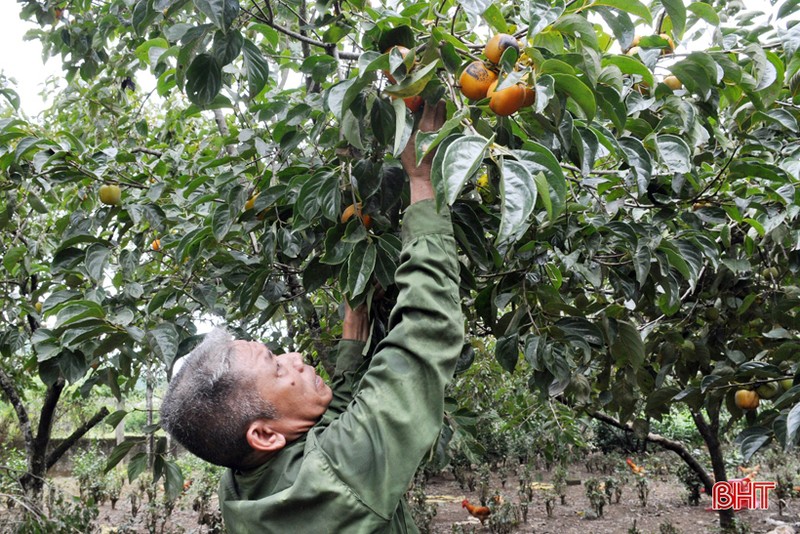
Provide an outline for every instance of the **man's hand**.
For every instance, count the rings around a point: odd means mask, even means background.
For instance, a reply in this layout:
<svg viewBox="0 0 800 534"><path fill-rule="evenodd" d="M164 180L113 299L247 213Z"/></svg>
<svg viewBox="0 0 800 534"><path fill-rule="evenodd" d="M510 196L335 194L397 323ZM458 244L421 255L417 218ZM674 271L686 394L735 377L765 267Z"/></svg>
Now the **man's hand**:
<svg viewBox="0 0 800 534"><path fill-rule="evenodd" d="M350 307L348 302L345 299L344 304L345 309L344 316L342 338L345 339L367 342L369 335L369 321L366 304L362 304L354 310Z"/></svg>
<svg viewBox="0 0 800 534"><path fill-rule="evenodd" d="M409 177L410 183L411 203L434 198L433 188L430 181L431 169L434 151L427 155L417 167L416 162L415 145L416 131L411 136L401 156L401 161L404 168ZM436 131L444 124L446 116L446 107L444 101L440 101L435 105L430 105L426 103L418 127L419 131Z"/></svg>

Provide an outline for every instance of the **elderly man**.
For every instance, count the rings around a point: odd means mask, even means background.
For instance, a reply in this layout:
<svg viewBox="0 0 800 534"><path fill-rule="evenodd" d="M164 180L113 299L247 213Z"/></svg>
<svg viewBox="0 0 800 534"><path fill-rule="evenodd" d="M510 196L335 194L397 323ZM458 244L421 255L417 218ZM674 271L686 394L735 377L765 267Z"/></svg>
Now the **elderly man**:
<svg viewBox="0 0 800 534"><path fill-rule="evenodd" d="M228 467L219 487L220 504L227 530L232 534L252 534L417 532L403 497L421 460L436 440L443 418L444 389L453 372L463 341L463 324L458 295L458 266L449 212L437 213L433 203L429 158L416 167L411 140L401 159L409 178L411 204L404 215L402 260L395 275L400 294L390 317L390 331L378 346L370 363L361 356L368 333L368 319L362 311L347 309L331 389L297 353L275 355L260 342L234 341L223 331L213 331L188 357L172 381L161 408L162 426L191 452L209 462ZM425 130L439 129L445 118L443 103L425 108L419 127ZM368 365L361 379L355 380L358 368Z"/></svg>

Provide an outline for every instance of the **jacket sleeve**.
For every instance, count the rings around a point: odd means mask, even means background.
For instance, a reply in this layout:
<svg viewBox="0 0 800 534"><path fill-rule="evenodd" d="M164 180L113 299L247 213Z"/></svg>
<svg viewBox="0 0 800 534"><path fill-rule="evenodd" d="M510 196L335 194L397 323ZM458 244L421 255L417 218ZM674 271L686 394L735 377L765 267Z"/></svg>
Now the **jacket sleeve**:
<svg viewBox="0 0 800 534"><path fill-rule="evenodd" d="M319 446L328 459L332 469L350 488L361 501L382 517L391 517L423 457L436 440L442 424L444 408L444 389L451 377L463 343L464 327L458 295L458 265L449 213L437 214L432 201L421 201L409 207L404 217L403 246L395 279L400 291L397 302L390 316L389 332L379 345L368 369L361 380L353 401L342 415L319 435Z"/></svg>
<svg viewBox="0 0 800 534"><path fill-rule="evenodd" d="M368 361L362 356L366 343L361 341L342 339L337 346L336 366L331 381L331 388L333 392L333 398L323 418L323 422L328 423L339 416L347 407L352 400L359 369Z"/></svg>

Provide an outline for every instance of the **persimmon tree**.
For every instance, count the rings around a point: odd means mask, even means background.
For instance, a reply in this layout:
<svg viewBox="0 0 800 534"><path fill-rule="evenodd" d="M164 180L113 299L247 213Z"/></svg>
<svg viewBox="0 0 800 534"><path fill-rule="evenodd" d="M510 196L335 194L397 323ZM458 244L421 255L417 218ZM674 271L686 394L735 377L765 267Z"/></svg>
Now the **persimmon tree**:
<svg viewBox="0 0 800 534"><path fill-rule="evenodd" d="M407 203L406 185L396 158L406 144L416 118L407 99L447 100L449 119L440 132L417 136L418 156L435 148L434 177L439 209L451 209L460 250L461 285L470 336L496 337L496 358L508 372L529 372L531 387L676 450L710 486L713 479L683 447L648 433L648 423L679 403L687 405L708 447L716 481L726 479L721 445L742 418L747 428L739 437L745 458L772 441L787 448L798 441L800 383L745 413L734 404L735 390L796 378L798 357L798 110L800 33L791 21L797 3L787 0L768 16L744 9L742 3L626 0L501 2L448 0L391 4L332 1L237 0L35 1L21 1L21 16L41 26L28 34L63 65L69 86L39 124L20 116L12 87L2 89L9 102L0 129L3 200L3 351L10 361L23 361L47 383L77 383L88 396L94 384L107 384L120 394L148 368L169 370L196 342L195 319L218 316L241 333L306 351L324 363L336 329L336 303L343 295L356 302L371 300L376 284L388 290L377 312L390 308L401 212ZM467 100L457 82L467 65L480 59L487 39L498 32L512 35L520 42L488 66L499 77L498 90L520 83L535 92L535 102L505 117L494 114L487 99ZM97 198L102 184L120 185L122 203L106 207ZM176 486L173 465L161 458L157 466ZM155 90L145 95L140 88L145 75L156 78ZM354 203L356 216L342 223L341 214ZM380 338L384 315L378 312L374 333ZM467 346L461 367L471 363Z"/></svg>

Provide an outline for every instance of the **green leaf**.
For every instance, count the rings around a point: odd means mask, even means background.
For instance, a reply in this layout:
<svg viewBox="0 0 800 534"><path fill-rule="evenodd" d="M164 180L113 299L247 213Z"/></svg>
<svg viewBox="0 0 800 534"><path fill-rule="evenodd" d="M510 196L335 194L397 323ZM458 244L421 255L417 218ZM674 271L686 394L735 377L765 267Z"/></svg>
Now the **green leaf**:
<svg viewBox="0 0 800 534"><path fill-rule="evenodd" d="M497 236L497 243L502 243L515 239L519 233L527 228L528 219L533 211L537 192L536 183L525 165L513 160L503 159L500 167L501 179L500 183L501 203L501 221Z"/></svg>
<svg viewBox="0 0 800 534"><path fill-rule="evenodd" d="M165 491L167 499L174 500L182 493L183 489L184 478L180 468L174 461L166 460L164 461L165 475Z"/></svg>
<svg viewBox="0 0 800 534"><path fill-rule="evenodd" d="M206 35L214 27L208 24L203 25L191 28L185 32L181 40L182 46L178 54L176 64L176 73L175 77L178 86L183 88L185 83L186 73L190 64L200 49L204 46Z"/></svg>
<svg viewBox="0 0 800 534"><path fill-rule="evenodd" d="M169 44L167 40L161 37L157 38L151 39L143 43L136 48L135 54L142 64L151 64L150 57L150 52L151 48L162 49L163 52L169 48Z"/></svg>
<svg viewBox="0 0 800 534"><path fill-rule="evenodd" d="M685 141L680 137L669 134L659 134L656 139L659 154L663 163L669 168L670 172L679 173L687 173L691 171L691 150Z"/></svg>
<svg viewBox="0 0 800 534"><path fill-rule="evenodd" d="M207 16L217 28L226 33L239 13L239 0L194 0L195 7Z"/></svg>
<svg viewBox="0 0 800 534"><path fill-rule="evenodd" d="M482 162L485 153L490 140L478 135L460 137L446 147L441 163L441 168L437 175L437 179L442 178L444 183L438 185L433 183L435 191L440 191L444 193L443 197L437 196L436 200L437 208L445 204L452 205L458 197L467 181L476 171Z"/></svg>
<svg viewBox="0 0 800 534"><path fill-rule="evenodd" d="M607 6L617 10L627 12L643 19L648 25L653 24L652 16L648 8L643 3L638 0L597 0L590 5L590 7L603 6Z"/></svg>
<svg viewBox="0 0 800 534"><path fill-rule="evenodd" d="M617 365L621 366L623 362L628 364L637 369L642 366L645 360L645 350L643 341L636 327L627 322L610 320L609 325L609 330L616 329L615 335L610 335L610 351L612 355L617 360Z"/></svg>
<svg viewBox="0 0 800 534"><path fill-rule="evenodd" d="M150 348L157 357L169 368L177 355L179 343L179 335L174 325L168 322L164 322L151 329L147 333L146 338Z"/></svg>
<svg viewBox="0 0 800 534"><path fill-rule="evenodd" d="M61 328L82 320L89 318L103 319L105 316L105 311L103 307L93 301L85 300L71 301L59 309L56 318L56 328Z"/></svg>
<svg viewBox="0 0 800 534"><path fill-rule="evenodd" d="M228 233L232 227L235 221L232 216L228 205L224 203L217 205L217 206L213 214L211 226L212 231L215 238L219 243L223 242Z"/></svg>
<svg viewBox="0 0 800 534"><path fill-rule="evenodd" d="M492 3L492 0L456 0L462 6L464 10L470 17L474 21L482 15Z"/></svg>
<svg viewBox="0 0 800 534"><path fill-rule="evenodd" d="M677 270L682 276L688 280L691 280L692 275L687 263L675 248L666 242L661 244L658 250L664 252L668 259L669 265Z"/></svg>
<svg viewBox="0 0 800 534"><path fill-rule="evenodd" d="M576 14L568 14L561 17L552 25L552 29L563 34L572 35L578 40L583 42L587 46L593 49L598 48L597 36L591 22L583 16Z"/></svg>
<svg viewBox="0 0 800 534"><path fill-rule="evenodd" d="M153 8L153 0L139 0L133 7L131 22L135 31L139 36L144 35L147 28L156 18L160 14Z"/></svg>
<svg viewBox="0 0 800 534"><path fill-rule="evenodd" d="M686 23L686 8L682 0L662 0L662 3L672 23L674 31L674 35L679 38L683 35Z"/></svg>
<svg viewBox="0 0 800 534"><path fill-rule="evenodd" d="M633 170L636 180L639 196L641 198L645 196L652 178L652 163L650 155L645 148L641 141L633 137L624 137L619 139L619 144L623 151L627 163Z"/></svg>
<svg viewBox="0 0 800 534"><path fill-rule="evenodd" d="M138 438L126 438L124 442L117 444L110 454L107 460L103 471L107 473L110 471L124 458L133 447L144 443L144 439ZM120 412L116 412L107 417L107 420L115 415Z"/></svg>
<svg viewBox="0 0 800 534"><path fill-rule="evenodd" d="M469 114L469 109L465 107L460 110L456 111L452 117L446 121L438 131L432 132L424 132L418 131L415 137L416 162L418 166L424 157L434 150L440 143L456 129L460 127L461 123Z"/></svg>
<svg viewBox="0 0 800 534"><path fill-rule="evenodd" d="M746 428L737 438L740 445L740 449L744 462L749 461L752 456L767 443L771 440L771 434L769 429L761 426Z"/></svg>
<svg viewBox="0 0 800 534"><path fill-rule="evenodd" d="M395 131L393 149L393 157L399 157L409 140L413 130L413 118L410 113L406 113L407 109L403 100L399 98L393 101L392 104L395 115Z"/></svg>
<svg viewBox="0 0 800 534"><path fill-rule="evenodd" d="M194 58L187 72L186 79L186 93L191 102L201 107L209 104L213 101L215 96L220 92L222 85L222 72L221 67L217 62L214 57L209 54L203 53Z"/></svg>
<svg viewBox="0 0 800 534"><path fill-rule="evenodd" d="M692 52L690 55L667 68L684 84L687 90L700 96L704 99L709 99L711 92L711 88L719 83L721 74L717 69L718 65L709 54L702 52Z"/></svg>
<svg viewBox="0 0 800 534"><path fill-rule="evenodd" d="M401 83L387 86L383 89L389 95L403 98L420 94L435 74L439 63L435 61L423 67L415 69L411 76L406 77Z"/></svg>
<svg viewBox="0 0 800 534"><path fill-rule="evenodd" d="M720 20L717 13L711 5L701 2L694 1L689 4L688 9L690 11L696 16L704 20L714 26L720 26Z"/></svg>
<svg viewBox="0 0 800 534"><path fill-rule="evenodd" d="M506 371L513 373L519 359L519 337L516 333L511 335L499 338L496 342L495 358Z"/></svg>
<svg viewBox="0 0 800 534"><path fill-rule="evenodd" d="M513 151L514 156L526 165L530 173L535 176L540 172L545 174L549 188L538 187L539 197L543 197L548 194L552 209L551 220L555 220L563 211L566 205L567 186L565 177L558 161L554 155L546 146L527 140L523 145L523 149Z"/></svg>
<svg viewBox="0 0 800 534"><path fill-rule="evenodd" d="M496 4L492 4L487 7L482 16L492 29L493 29L498 33L508 33L508 26L504 16L500 8Z"/></svg>
<svg viewBox="0 0 800 534"><path fill-rule="evenodd" d="M147 454L144 452L139 452L132 457L129 461L127 468L128 479L129 483L133 483L133 481L147 469L148 461Z"/></svg>
<svg viewBox="0 0 800 534"><path fill-rule="evenodd" d="M320 173L317 173L303 183L295 201L295 212L305 221L310 222L315 218L320 209L319 196L319 191L324 179L320 174L326 174L331 175L330 171L325 170Z"/></svg>
<svg viewBox="0 0 800 534"><path fill-rule="evenodd" d="M10 274L15 274L14 269L19 261L26 255L28 248L23 245L9 247L3 257L3 265Z"/></svg>
<svg viewBox="0 0 800 534"><path fill-rule="evenodd" d="M551 75L555 82L556 89L568 95L579 105L586 115L590 122L593 118L597 107L596 100L593 93L589 87L577 77L568 74L552 73Z"/></svg>
<svg viewBox="0 0 800 534"><path fill-rule="evenodd" d="M522 4L522 17L528 20L528 39L529 41L547 27L554 23L561 16L565 9L565 5L563 0L532 0Z"/></svg>
<svg viewBox="0 0 800 534"><path fill-rule="evenodd" d="M90 277L97 282L102 282L105 267L107 259L111 252L107 247L99 243L95 243L87 247L85 263L86 269Z"/></svg>
<svg viewBox="0 0 800 534"><path fill-rule="evenodd" d="M244 38L239 30L235 30L227 33L220 31L215 33L211 52L219 65L224 66L232 62L240 53L242 49Z"/></svg>
<svg viewBox="0 0 800 534"><path fill-rule="evenodd" d="M798 428L800 428L800 403L798 403L790 410L787 416L787 429L786 438L787 450L791 448L796 440Z"/></svg>
<svg viewBox="0 0 800 534"><path fill-rule="evenodd" d="M621 48L625 50L629 48L635 35L635 25L628 14L619 10L615 10L602 6L597 6L596 4L592 6L601 16L606 23L611 29Z"/></svg>
<svg viewBox="0 0 800 534"><path fill-rule="evenodd" d="M652 72L641 62L632 57L625 55L609 55L604 57L601 63L603 67L610 65L616 66L623 74L636 75L641 76L644 82L651 86L655 85Z"/></svg>
<svg viewBox="0 0 800 534"><path fill-rule="evenodd" d="M124 418L128 413L126 410L117 410L106 417L103 422L107 424L113 428L117 427Z"/></svg>
<svg viewBox="0 0 800 534"><path fill-rule="evenodd" d="M339 176L332 172L328 172L323 175L319 188L319 203L323 215L328 221L335 222L338 220L341 207L341 197L339 189Z"/></svg>
<svg viewBox="0 0 800 534"><path fill-rule="evenodd" d="M371 278L375 265L377 251L375 245L362 241L355 246L348 260L348 289L351 297L358 296L364 292Z"/></svg>

